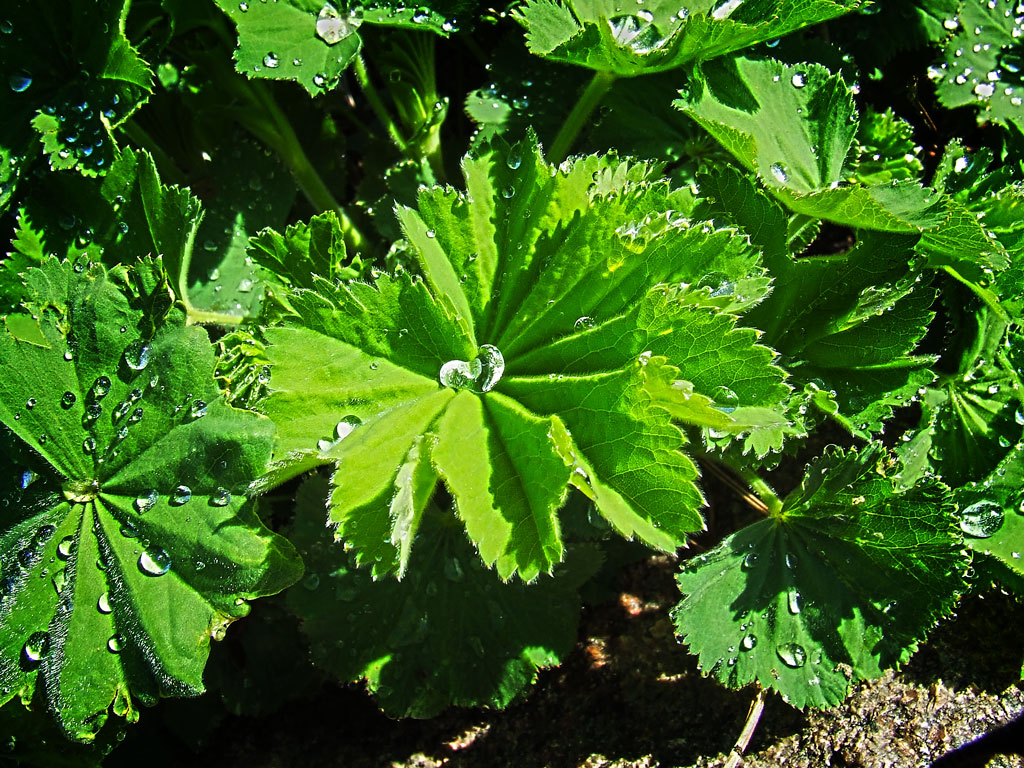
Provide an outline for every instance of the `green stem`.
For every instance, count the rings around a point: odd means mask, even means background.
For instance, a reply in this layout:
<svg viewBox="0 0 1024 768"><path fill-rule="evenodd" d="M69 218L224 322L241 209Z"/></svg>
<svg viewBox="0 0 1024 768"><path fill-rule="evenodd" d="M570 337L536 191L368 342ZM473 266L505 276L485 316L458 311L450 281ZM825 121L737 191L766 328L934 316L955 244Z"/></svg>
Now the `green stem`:
<svg viewBox="0 0 1024 768"><path fill-rule="evenodd" d="M1003 322L1009 324L1010 319L1006 312L999 303L998 298L994 293L983 287L978 285L959 274L955 269L949 266L943 266L942 270L966 286Z"/></svg>
<svg viewBox="0 0 1024 768"><path fill-rule="evenodd" d="M551 147L548 154L548 162L554 164L561 163L567 155L569 150L589 117L616 80L616 74L609 72L597 71L579 98L573 109L564 122Z"/></svg>
<svg viewBox="0 0 1024 768"><path fill-rule="evenodd" d="M144 129L132 118L119 126L129 140L139 148L148 152L153 158L163 181L172 184L182 186L186 185L188 180L185 174L181 171L170 157L157 143L148 132Z"/></svg>
<svg viewBox="0 0 1024 768"><path fill-rule="evenodd" d="M773 517L777 517L781 514L782 508L782 502L772 488L752 470L748 469L738 470L738 471L751 488L764 503L769 511L769 515Z"/></svg>
<svg viewBox="0 0 1024 768"><path fill-rule="evenodd" d="M359 86L378 119L385 127L392 140L401 153L405 156L407 149L407 144L399 132L397 127L378 95L369 78L368 72L362 55L358 53L354 60L354 70Z"/></svg>

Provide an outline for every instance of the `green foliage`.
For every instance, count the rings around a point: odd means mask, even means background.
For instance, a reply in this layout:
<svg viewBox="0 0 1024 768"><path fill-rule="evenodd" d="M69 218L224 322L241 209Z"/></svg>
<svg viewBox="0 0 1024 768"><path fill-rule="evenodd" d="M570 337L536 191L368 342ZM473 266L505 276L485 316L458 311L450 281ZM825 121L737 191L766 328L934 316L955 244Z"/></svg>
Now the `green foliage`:
<svg viewBox="0 0 1024 768"><path fill-rule="evenodd" d="M29 314L9 314L0 341L0 410L7 463L1 495L5 518L0 533L0 562L4 563L0 615L5 630L0 648L0 681L5 701L18 694L28 702L37 686L45 691L47 705L69 737L91 740L111 712L134 721L138 716L133 698L150 705L161 695L195 695L203 690L202 672L210 638L249 610L245 600L282 589L298 577L300 566L289 543L266 530L255 517L247 486L266 467L273 427L266 419L225 406L212 382L213 352L204 330L185 326L183 312L171 306L158 261L110 272L99 266L49 260L26 273Z"/></svg>
<svg viewBox="0 0 1024 768"><path fill-rule="evenodd" d="M266 411L279 426L278 454L301 470L322 460L335 463L330 518L376 574L405 571L413 539L435 485L442 478L482 559L506 578L518 571L526 580L551 571L564 552L557 512L570 485L588 496L615 529L669 551L702 526L696 468L681 450L685 438L668 420L742 434L758 427L760 412L778 410L788 390L769 350L754 344L754 332L735 328L735 319L718 309L710 292L666 287L668 282L694 280L745 247L732 233L695 225L671 212L667 185L649 182L646 167L589 157L554 172L526 142L510 147L496 144L463 164L470 198L439 188L421 191L418 211L398 211L418 274L379 275L373 283L336 286L318 277L313 290L297 289L288 297L300 321L267 331L273 374ZM307 374L313 365L321 370L314 383Z"/></svg>
<svg viewBox="0 0 1024 768"><path fill-rule="evenodd" d="M621 4L600 0L567 0L566 4L553 0L527 0L514 15L525 28L527 41L532 53L548 58L626 77L654 73L713 58L847 13L859 5L858 0L774 0L709 2L704 0L683 7L670 0L637 1L634 9L622 9Z"/></svg>
<svg viewBox="0 0 1024 768"><path fill-rule="evenodd" d="M208 736L227 712L264 716L313 696L325 678L363 684L389 716L433 717L449 706L503 707L526 695L539 673L572 655L581 601L606 600L624 563L652 550L682 559L675 627L707 673L728 686L773 689L798 708L836 706L854 685L903 664L967 591L993 583L1024 596L1024 145L1017 113L1021 22L1015 3L927 0L881 5L849 0L703 0L694 3L525 0L494 10L466 0L325 3L321 0L172 0L104 3L13 0L0 13L0 225L6 232L0 271L0 727L18 732L11 758L33 764L97 765L159 698L217 694L183 708ZM249 612L249 600L282 591L238 632L224 630ZM754 511L720 515L735 491ZM54 731L82 743L57 755ZM207 664L211 639L228 639Z"/></svg>
<svg viewBox="0 0 1024 768"><path fill-rule="evenodd" d="M953 518L949 489L933 480L897 494L885 450L876 444L858 453L830 450L807 469L802 485L787 497L778 513L736 532L712 551L688 561L677 578L684 598L674 612L678 632L700 659L703 668L730 686L741 686L753 681L779 691L793 706L831 706L845 698L850 682L874 677L906 660L925 631L951 607L963 583L967 561Z"/></svg>

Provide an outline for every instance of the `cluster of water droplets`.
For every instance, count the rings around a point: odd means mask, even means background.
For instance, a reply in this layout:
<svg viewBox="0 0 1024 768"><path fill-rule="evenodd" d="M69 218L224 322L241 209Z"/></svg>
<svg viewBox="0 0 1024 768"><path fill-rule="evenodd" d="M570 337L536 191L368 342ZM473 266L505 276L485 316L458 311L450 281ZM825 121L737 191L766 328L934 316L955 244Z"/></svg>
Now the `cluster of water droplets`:
<svg viewBox="0 0 1024 768"><path fill-rule="evenodd" d="M978 24L969 29L963 29L954 40L959 46L953 50L953 60L929 67L927 76L933 81L967 88L990 110L995 98L1016 108L1024 105L1024 77L1020 74L1024 61L1019 50L1019 40L1024 34L1024 5L1015 0L987 0L986 8L999 14L998 5L1006 6L1001 11L1002 21L998 21L998 15L989 17L996 19L995 24ZM944 19L943 26L950 31L960 30L963 23L959 16Z"/></svg>

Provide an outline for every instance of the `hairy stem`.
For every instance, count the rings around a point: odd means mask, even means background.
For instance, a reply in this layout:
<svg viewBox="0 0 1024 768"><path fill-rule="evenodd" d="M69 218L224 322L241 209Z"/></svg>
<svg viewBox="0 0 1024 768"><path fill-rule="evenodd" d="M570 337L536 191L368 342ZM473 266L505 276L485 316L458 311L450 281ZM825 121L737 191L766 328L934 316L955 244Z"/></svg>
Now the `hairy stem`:
<svg viewBox="0 0 1024 768"><path fill-rule="evenodd" d="M766 689L759 688L754 700L751 704L744 726L733 748L724 768L738 768L742 763L742 756L748 747L763 711L766 694Z"/></svg>
<svg viewBox="0 0 1024 768"><path fill-rule="evenodd" d="M360 88L378 119L385 127L393 142L402 154L406 154L407 144L380 98L369 77L362 54L357 54L354 61L354 71Z"/></svg>
<svg viewBox="0 0 1024 768"><path fill-rule="evenodd" d="M556 165L564 160L581 130L593 111L616 80L616 75L609 72L597 71L579 98L573 109L566 119L558 133L548 153L548 162Z"/></svg>

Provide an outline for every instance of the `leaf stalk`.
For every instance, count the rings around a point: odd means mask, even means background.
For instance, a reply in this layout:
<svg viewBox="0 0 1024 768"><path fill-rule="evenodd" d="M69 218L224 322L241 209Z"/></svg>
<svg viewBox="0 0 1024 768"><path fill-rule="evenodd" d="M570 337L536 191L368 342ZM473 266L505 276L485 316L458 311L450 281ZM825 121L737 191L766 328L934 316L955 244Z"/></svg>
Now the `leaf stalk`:
<svg viewBox="0 0 1024 768"><path fill-rule="evenodd" d="M616 74L609 72L597 71L580 96L576 104L564 122L555 139L548 154L548 162L557 165L565 159L572 145L593 111L617 79Z"/></svg>

